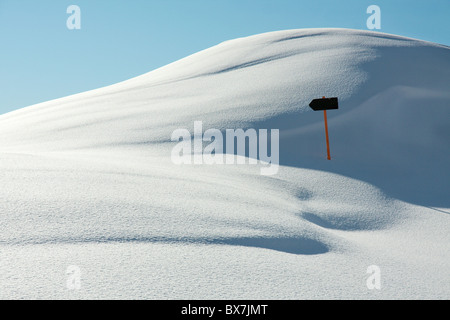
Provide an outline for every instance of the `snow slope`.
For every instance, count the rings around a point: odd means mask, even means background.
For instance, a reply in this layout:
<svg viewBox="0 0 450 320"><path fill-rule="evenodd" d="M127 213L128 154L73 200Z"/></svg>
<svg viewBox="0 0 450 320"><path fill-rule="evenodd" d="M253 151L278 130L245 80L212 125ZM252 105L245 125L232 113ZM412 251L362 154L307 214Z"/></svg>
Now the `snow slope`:
<svg viewBox="0 0 450 320"><path fill-rule="evenodd" d="M123 83L25 108L0 116L0 294L0 298L37 298L300 299L346 299L449 298L450 188L449 181L450 145L450 50L447 46L381 33L341 29L306 29L275 32L229 41ZM174 165L169 157L175 144L169 140L174 129L185 128L191 131L196 120L202 120L204 129L253 128L280 129L280 168L277 175L262 176L257 165ZM338 96L341 109L328 112L333 161L326 161L322 113L308 109L311 98ZM372 265L380 266L382 289L368 290L366 269ZM69 290L66 286L68 266L77 266L81 271L81 290Z"/></svg>

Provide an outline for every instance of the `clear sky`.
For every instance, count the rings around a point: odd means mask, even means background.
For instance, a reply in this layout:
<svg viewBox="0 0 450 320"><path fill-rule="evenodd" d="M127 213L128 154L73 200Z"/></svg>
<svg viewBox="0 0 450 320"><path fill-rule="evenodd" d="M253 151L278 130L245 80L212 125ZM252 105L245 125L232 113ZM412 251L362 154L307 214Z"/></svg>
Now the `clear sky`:
<svg viewBox="0 0 450 320"><path fill-rule="evenodd" d="M0 0L0 114L37 103L113 84L150 71L226 40L265 32L289 29L328 27L350 28L367 30L366 22L370 15L365 12L369 5L379 5L381 12L381 32L396 34L450 45L450 0L288 0L63 0ZM70 5L77 5L81 10L81 30L69 30L65 24L70 15L66 11Z"/></svg>

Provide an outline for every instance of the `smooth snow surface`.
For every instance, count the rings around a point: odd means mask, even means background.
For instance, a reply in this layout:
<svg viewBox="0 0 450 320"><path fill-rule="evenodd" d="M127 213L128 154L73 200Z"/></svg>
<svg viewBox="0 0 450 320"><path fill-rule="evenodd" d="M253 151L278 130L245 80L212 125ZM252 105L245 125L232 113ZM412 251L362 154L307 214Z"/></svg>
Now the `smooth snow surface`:
<svg viewBox="0 0 450 320"><path fill-rule="evenodd" d="M308 29L274 32L226 42L136 78L115 85L28 107L0 116L0 298L111 299L450 299L450 274L450 50L446 46L380 33L340 29ZM280 169L273 177L260 175L260 165L174 165L170 156L175 143L170 140L173 130L183 128L193 131L194 121L203 121L203 129L263 128L280 130ZM341 109L328 112L332 161L327 161L322 114L307 107L312 98L339 96ZM368 267L376 264L381 270L381 289L367 289ZM80 290L67 289L69 265L80 269Z"/></svg>

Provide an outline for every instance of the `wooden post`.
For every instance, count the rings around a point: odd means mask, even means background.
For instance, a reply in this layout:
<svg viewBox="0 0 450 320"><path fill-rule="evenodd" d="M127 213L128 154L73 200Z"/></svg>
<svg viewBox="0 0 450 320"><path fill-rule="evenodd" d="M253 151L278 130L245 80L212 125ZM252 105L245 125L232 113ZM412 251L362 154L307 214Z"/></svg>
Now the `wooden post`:
<svg viewBox="0 0 450 320"><path fill-rule="evenodd" d="M324 110L324 115L325 131L326 135L327 151L327 159L330 160L331 160L330 152L329 137L328 131L327 118L327 112L328 111ZM325 97L322 98L325 99Z"/></svg>

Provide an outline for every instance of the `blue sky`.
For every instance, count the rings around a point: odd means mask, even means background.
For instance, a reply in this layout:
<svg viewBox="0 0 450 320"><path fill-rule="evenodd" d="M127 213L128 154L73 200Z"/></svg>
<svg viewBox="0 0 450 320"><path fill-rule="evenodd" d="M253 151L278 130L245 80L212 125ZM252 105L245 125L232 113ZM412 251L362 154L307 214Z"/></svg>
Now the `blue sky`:
<svg viewBox="0 0 450 320"><path fill-rule="evenodd" d="M337 27L367 30L366 22L369 16L366 12L368 5L378 5L381 10L381 31L450 45L450 0L402 0L313 0L117 0L0 0L0 114L37 103L113 84L147 72L196 52L230 39L276 30L323 27ZM70 15L66 13L67 7L73 4L81 8L81 30L69 30L65 25Z"/></svg>

